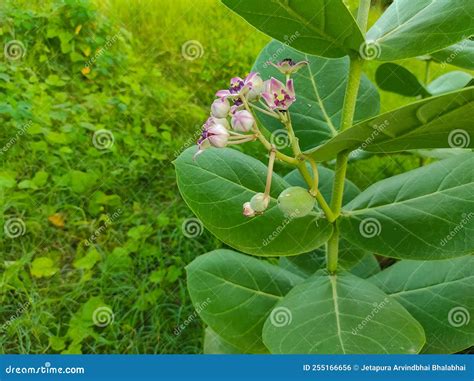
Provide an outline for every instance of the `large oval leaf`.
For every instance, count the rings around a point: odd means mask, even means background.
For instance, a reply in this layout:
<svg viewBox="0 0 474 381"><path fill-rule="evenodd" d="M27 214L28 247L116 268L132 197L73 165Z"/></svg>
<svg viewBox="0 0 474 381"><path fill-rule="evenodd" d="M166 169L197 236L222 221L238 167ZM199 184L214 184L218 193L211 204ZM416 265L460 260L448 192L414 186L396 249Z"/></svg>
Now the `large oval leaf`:
<svg viewBox="0 0 474 381"><path fill-rule="evenodd" d="M449 64L470 70L474 70L474 41L467 39L460 42L449 47L431 54L431 55L435 60L444 64Z"/></svg>
<svg viewBox="0 0 474 381"><path fill-rule="evenodd" d="M343 273L336 275L328 275L323 272L319 272L294 288L280 301L276 304L265 323L263 331L263 341L272 353L283 354L388 354L419 353L424 343L424 332L420 324L396 301L388 296L371 283L348 273Z"/></svg>
<svg viewBox="0 0 474 381"><path fill-rule="evenodd" d="M367 40L371 42L377 54L379 60L388 61L414 57L445 48L461 40L467 36L474 34L474 2L463 0L395 0L380 18L367 33Z"/></svg>
<svg viewBox="0 0 474 381"><path fill-rule="evenodd" d="M340 230L343 237L359 247L387 256L396 258L429 260L450 258L464 255L474 252L474 218L470 218L470 211L474 210L474 152L460 155L396 176L380 181L370 187L345 206L340 223Z"/></svg>
<svg viewBox="0 0 474 381"><path fill-rule="evenodd" d="M474 320L470 318L474 315L474 256L467 256L454 259L439 261L401 261L368 279L373 283L400 303L421 323L425 330L427 342L422 352L444 354L457 352L474 345Z"/></svg>
<svg viewBox="0 0 474 381"><path fill-rule="evenodd" d="M262 51L254 64L252 71L259 72L264 80L273 77L283 80L283 76L278 70L267 62L272 61L279 61L285 58L290 58L297 62L305 60L310 63L293 75L297 101L290 108L294 132L298 136L301 149L306 150L315 147L337 135L341 122L341 116L349 70L349 57L338 59L327 59L304 54L276 41L271 41ZM361 80L355 114L356 121L364 120L378 114L380 109L380 98L377 89L364 74ZM257 115L266 129L272 131L279 130L283 128L279 121L264 114Z"/></svg>
<svg viewBox="0 0 474 381"><path fill-rule="evenodd" d="M222 0L223 3L259 30L280 41L293 46L299 50L311 54L332 58L345 56L352 50L357 52L364 39L362 33L350 12L341 0L294 0L290 1L282 0L273 1L269 3L268 0Z"/></svg>
<svg viewBox="0 0 474 381"><path fill-rule="evenodd" d="M204 322L210 326L215 332L231 344L239 348L245 353L263 353L267 351L261 340L261 333L264 322L274 305L302 279L294 274L269 263L228 250L217 250L198 257L192 263L187 266L187 278L188 288L193 304Z"/></svg>
<svg viewBox="0 0 474 381"><path fill-rule="evenodd" d="M194 160L192 159L197 147L190 147L179 156L175 163L178 187L186 203L199 218L208 230L228 245L242 252L262 256L271 256L294 255L311 251L326 242L332 232L332 225L318 212L301 218L293 219L284 215L277 206L276 199L281 192L290 185L279 176L274 174L272 184L270 205L263 215L248 219L242 215L242 205L253 197L256 193L264 191L267 171L267 167L259 161L233 149L208 149Z"/></svg>
<svg viewBox="0 0 474 381"><path fill-rule="evenodd" d="M361 148L367 151L384 153L426 148L474 148L474 97L474 86L460 91L422 100L362 122L346 130L319 147L308 151L317 161L324 161L332 159L341 151Z"/></svg>

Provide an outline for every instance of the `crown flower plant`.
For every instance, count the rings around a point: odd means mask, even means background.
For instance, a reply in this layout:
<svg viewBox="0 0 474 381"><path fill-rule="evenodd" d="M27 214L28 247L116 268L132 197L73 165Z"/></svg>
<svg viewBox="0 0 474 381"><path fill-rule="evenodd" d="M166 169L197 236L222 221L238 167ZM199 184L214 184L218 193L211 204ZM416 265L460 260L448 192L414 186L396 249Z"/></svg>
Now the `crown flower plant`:
<svg viewBox="0 0 474 381"><path fill-rule="evenodd" d="M369 0L361 0L354 15L342 0L323 2L315 0L277 0L278 8L264 0L221 0L230 9L273 39L264 47L245 77L232 77L228 88L217 91L196 147L187 148L175 161L178 187L184 200L209 231L227 246L199 256L187 266L188 291L195 306L208 299L212 301L198 313L206 326L205 353L405 354L428 353L456 353L474 345L474 152L474 90L472 74L473 49L452 57L457 45L471 43L474 32L474 2L425 2L419 4L409 0L395 0L368 29ZM429 157L418 168L377 182L362 191L346 177L348 166L373 155L390 162L393 153ZM413 98L412 102L394 110L380 112L380 89ZM420 80L403 65L410 60L426 67L426 78ZM264 163L246 154L248 145L259 145L267 157ZM462 69L438 75L447 62ZM377 64L374 84L363 72ZM377 258L392 258L391 265L382 269ZM289 45L288 36L299 35Z"/></svg>

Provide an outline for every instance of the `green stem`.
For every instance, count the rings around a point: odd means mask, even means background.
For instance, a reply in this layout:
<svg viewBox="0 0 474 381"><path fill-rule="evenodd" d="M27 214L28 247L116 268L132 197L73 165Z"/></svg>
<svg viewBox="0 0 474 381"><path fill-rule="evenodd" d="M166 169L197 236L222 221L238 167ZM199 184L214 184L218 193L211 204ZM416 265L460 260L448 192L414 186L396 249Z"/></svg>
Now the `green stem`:
<svg viewBox="0 0 474 381"><path fill-rule="evenodd" d="M333 187L331 203L331 208L336 218L339 217L342 205L343 194L344 190L344 184L346 175L349 152L345 151L338 154L337 157Z"/></svg>
<svg viewBox="0 0 474 381"><path fill-rule="evenodd" d="M307 159L311 165L313 177L313 183L310 189L310 193L314 195L314 196L318 193L319 179L319 175L316 162L311 158L309 156Z"/></svg>
<svg viewBox="0 0 474 381"><path fill-rule="evenodd" d="M268 167L267 174L266 185L264 193L265 196L268 197L270 193L272 180L274 163L275 161L276 151L275 147L270 150Z"/></svg>
<svg viewBox="0 0 474 381"><path fill-rule="evenodd" d="M349 75L343 107L342 112L342 116L341 131L343 131L351 127L352 127L353 119L361 77L362 73L363 65L364 61L358 56L354 55L349 58L351 58L350 63Z"/></svg>
<svg viewBox="0 0 474 381"><path fill-rule="evenodd" d="M341 132L351 127L353 123L356 103L362 74L364 61L358 55L354 54L350 56L350 65L349 74L342 112ZM342 204L349 151L342 151L337 156L335 174L331 203L331 210L336 220L340 216ZM329 273L333 274L337 271L339 244L339 231L336 221L333 224L333 233L327 243L326 253L327 268ZM370 0L360 0L357 20L360 28L365 35L367 27L368 18L371 2Z"/></svg>
<svg viewBox="0 0 474 381"><path fill-rule="evenodd" d="M334 222L335 220L334 214L324 198L324 196L318 191L315 196L316 199L319 205L324 212L329 222ZM314 184L314 180L307 168L305 162L301 162L297 167L299 171L310 188Z"/></svg>
<svg viewBox="0 0 474 381"><path fill-rule="evenodd" d="M292 149L294 154L297 159L301 156L302 153L300 148L298 139L296 136L292 127L292 124L289 111L286 114L286 119L284 122L286 129L287 129L291 144L292 144Z"/></svg>

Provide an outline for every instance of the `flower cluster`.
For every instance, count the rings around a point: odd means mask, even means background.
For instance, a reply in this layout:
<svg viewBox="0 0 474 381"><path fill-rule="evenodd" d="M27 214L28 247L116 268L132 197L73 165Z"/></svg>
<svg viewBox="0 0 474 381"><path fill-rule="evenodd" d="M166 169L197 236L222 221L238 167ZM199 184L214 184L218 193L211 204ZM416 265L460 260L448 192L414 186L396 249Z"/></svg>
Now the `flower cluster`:
<svg viewBox="0 0 474 381"><path fill-rule="evenodd" d="M212 103L210 116L203 126L201 136L198 142L198 150L194 156L195 157L210 147L221 148L234 144L240 144L260 139L270 152L267 181L265 192L255 194L249 202L243 203L243 215L249 218L262 213L267 209L270 199L269 195L274 162L277 152L275 148L263 137L258 128L254 114L255 110L280 120L288 130L292 129L291 123L286 113L289 108L296 100L294 85L291 75L307 64L307 61L295 62L291 59L286 59L278 63L269 63L286 76L285 84L273 77L263 82L259 73L252 72L244 78L238 77L231 78L229 88L217 91L216 98ZM308 209L312 209L312 205L308 205Z"/></svg>

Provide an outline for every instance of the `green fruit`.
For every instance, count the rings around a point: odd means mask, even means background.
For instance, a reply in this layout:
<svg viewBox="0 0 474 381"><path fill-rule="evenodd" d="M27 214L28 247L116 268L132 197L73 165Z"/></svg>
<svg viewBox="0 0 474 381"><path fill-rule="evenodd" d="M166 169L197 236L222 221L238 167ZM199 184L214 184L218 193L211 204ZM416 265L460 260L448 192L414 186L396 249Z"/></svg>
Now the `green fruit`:
<svg viewBox="0 0 474 381"><path fill-rule="evenodd" d="M250 207L256 212L262 213L267 207L269 202L269 197L264 197L266 196L262 193L257 193L251 198L250 203Z"/></svg>
<svg viewBox="0 0 474 381"><path fill-rule="evenodd" d="M312 211L315 204L315 200L305 188L295 186L286 189L279 195L278 200L278 204L283 213L293 218L304 217Z"/></svg>

